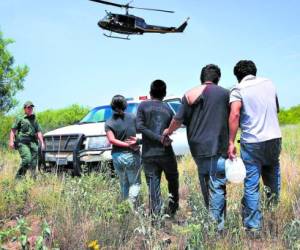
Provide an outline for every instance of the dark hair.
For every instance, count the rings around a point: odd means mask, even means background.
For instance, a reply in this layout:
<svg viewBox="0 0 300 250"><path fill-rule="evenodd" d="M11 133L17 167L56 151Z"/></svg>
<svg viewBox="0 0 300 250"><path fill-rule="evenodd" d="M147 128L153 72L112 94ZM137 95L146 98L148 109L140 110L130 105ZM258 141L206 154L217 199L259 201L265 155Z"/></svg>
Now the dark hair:
<svg viewBox="0 0 300 250"><path fill-rule="evenodd" d="M151 83L150 92L151 97L156 98L162 100L166 95L166 83L164 81L160 80L156 80Z"/></svg>
<svg viewBox="0 0 300 250"><path fill-rule="evenodd" d="M114 112L115 110L116 115L124 116L124 112L127 107L127 102L124 96L120 95L115 95L112 99L111 103L111 107Z"/></svg>
<svg viewBox="0 0 300 250"><path fill-rule="evenodd" d="M256 76L257 70L256 66L253 61L249 60L241 60L235 65L234 70L234 74L239 82L246 76L248 75L252 75Z"/></svg>
<svg viewBox="0 0 300 250"><path fill-rule="evenodd" d="M207 81L210 81L214 83L214 84L218 84L219 81L221 77L221 72L220 68L216 65L212 64L209 64L202 68L200 77L201 83L203 83Z"/></svg>

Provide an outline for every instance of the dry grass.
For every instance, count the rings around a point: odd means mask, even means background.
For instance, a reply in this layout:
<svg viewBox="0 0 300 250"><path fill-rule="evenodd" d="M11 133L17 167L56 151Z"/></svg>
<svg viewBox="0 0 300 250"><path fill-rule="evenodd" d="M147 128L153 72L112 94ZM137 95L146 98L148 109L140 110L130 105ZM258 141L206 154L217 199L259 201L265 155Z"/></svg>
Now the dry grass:
<svg viewBox="0 0 300 250"><path fill-rule="evenodd" d="M33 248L34 240L41 231L38 225L46 218L52 230L52 235L45 243L49 248L72 249L86 249L89 242L96 239L102 249L199 249L203 248L212 249L276 249L297 248L296 243L300 241L300 228L297 223L300 218L300 126L283 127L283 145L281 157L282 188L280 205L270 211L264 210L264 225L261 239L248 239L242 229L240 210L240 201L243 194L243 185L228 184L227 188L228 210L226 224L228 232L221 237L216 235L213 228L210 224L203 206L195 163L189 155L179 162L180 178L180 210L174 219L161 219L157 225L153 226L150 219L145 213L147 205L141 207L138 213L133 213L127 202L119 203L119 189L117 181L102 175L94 174L77 179L66 176L40 175L35 181L29 177L23 181L15 182L13 178L19 163L18 155L13 152L0 151L0 235L14 227L19 216L24 216L33 230L29 234ZM8 236L2 240L3 247L9 250L12 245L16 250L20 246L12 242L13 237L18 234ZM142 189L143 200L147 202L147 189L144 181ZM164 179L162 184L163 196L167 198L167 186Z"/></svg>

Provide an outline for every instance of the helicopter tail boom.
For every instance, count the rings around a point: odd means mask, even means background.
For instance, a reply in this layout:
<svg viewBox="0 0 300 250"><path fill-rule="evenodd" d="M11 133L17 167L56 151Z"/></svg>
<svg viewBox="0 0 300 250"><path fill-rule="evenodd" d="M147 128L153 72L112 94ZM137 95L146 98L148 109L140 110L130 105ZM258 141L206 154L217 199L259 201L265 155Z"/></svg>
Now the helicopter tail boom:
<svg viewBox="0 0 300 250"><path fill-rule="evenodd" d="M146 27L140 27L138 26L139 29L146 33L159 33L163 34L170 33L182 33L185 29L187 26L189 18L187 18L187 20L182 23L178 28L174 27L166 27L160 26L148 25L147 23Z"/></svg>
<svg viewBox="0 0 300 250"><path fill-rule="evenodd" d="M176 32L183 32L187 26L189 18L187 18L187 20L179 26L176 30Z"/></svg>

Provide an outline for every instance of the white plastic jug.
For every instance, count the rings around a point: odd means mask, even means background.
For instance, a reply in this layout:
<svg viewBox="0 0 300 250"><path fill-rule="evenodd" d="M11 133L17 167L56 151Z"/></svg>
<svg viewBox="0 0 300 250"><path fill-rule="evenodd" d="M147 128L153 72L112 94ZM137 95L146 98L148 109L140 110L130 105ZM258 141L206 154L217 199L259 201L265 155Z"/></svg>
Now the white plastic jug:
<svg viewBox="0 0 300 250"><path fill-rule="evenodd" d="M246 171L245 166L241 158L239 157L237 157L232 160L228 159L225 162L225 174L228 181L232 183L239 183L243 182L243 181L246 176Z"/></svg>

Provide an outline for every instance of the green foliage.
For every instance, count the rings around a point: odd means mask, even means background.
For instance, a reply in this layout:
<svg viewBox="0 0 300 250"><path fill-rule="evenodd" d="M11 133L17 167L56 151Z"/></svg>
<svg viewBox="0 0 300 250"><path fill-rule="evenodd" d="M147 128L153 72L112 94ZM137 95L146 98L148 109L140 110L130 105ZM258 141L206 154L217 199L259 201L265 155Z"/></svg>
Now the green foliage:
<svg viewBox="0 0 300 250"><path fill-rule="evenodd" d="M5 230L0 231L0 248L2 245L2 244L10 238L14 237L14 236L16 232L16 228L12 227L14 228L9 228ZM1 248L0 249L2 250Z"/></svg>
<svg viewBox="0 0 300 250"><path fill-rule="evenodd" d="M30 230L31 230L26 221L24 218L19 218L17 224L17 230L18 230L20 234L18 238L18 239L21 245L22 249L23 250L29 250L29 249L28 234Z"/></svg>
<svg viewBox="0 0 300 250"><path fill-rule="evenodd" d="M7 218L21 214L25 206L25 205L29 191L33 184L32 180L27 180L27 179L20 181L19 182L14 180L8 179L4 179L0 180L0 218Z"/></svg>
<svg viewBox="0 0 300 250"><path fill-rule="evenodd" d="M9 137L10 130L14 119L12 116L5 116L0 114L0 147L2 147L6 146L8 141Z"/></svg>
<svg viewBox="0 0 300 250"><path fill-rule="evenodd" d="M24 89L23 84L25 78L29 71L29 68L26 66L14 66L14 58L7 49L6 47L14 41L10 39L4 39L2 34L0 30L0 114L3 114L9 111L17 105L17 101L14 97L17 91Z"/></svg>
<svg viewBox="0 0 300 250"><path fill-rule="evenodd" d="M0 232L0 242L1 246L2 246L4 242L10 240L15 241L17 240L21 246L22 250L26 250L33 249L31 246L30 247L29 237L28 237L31 230L26 219L24 217L20 217L17 221L17 225L15 227L11 227L5 230L1 231ZM36 238L34 245L35 246L34 250L46 250L48 249L45 243L49 238L51 235L51 230L49 224L44 220L41 226L40 225L41 231L40 235Z"/></svg>
<svg viewBox="0 0 300 250"><path fill-rule="evenodd" d="M51 236L51 230L49 224L48 225L47 221L44 221L42 225L42 231L40 236L36 239L35 246L35 250L45 250L49 249L45 246L44 242Z"/></svg>
<svg viewBox="0 0 300 250"><path fill-rule="evenodd" d="M287 224L284 231L284 239L289 249L300 249L300 220L298 219L296 219Z"/></svg>
<svg viewBox="0 0 300 250"><path fill-rule="evenodd" d="M79 121L88 113L89 109L86 107L81 106L77 104L75 104L66 108L54 110L49 109L38 113L37 116L39 122L44 132L50 131L50 130L64 126L73 124Z"/></svg>
<svg viewBox="0 0 300 250"><path fill-rule="evenodd" d="M280 110L279 117L279 121L281 125L294 124L299 124L300 122L300 105L296 105L298 106L291 107L290 109L284 109Z"/></svg>

